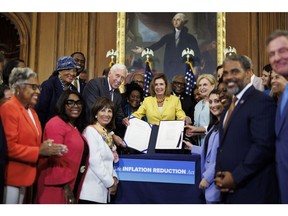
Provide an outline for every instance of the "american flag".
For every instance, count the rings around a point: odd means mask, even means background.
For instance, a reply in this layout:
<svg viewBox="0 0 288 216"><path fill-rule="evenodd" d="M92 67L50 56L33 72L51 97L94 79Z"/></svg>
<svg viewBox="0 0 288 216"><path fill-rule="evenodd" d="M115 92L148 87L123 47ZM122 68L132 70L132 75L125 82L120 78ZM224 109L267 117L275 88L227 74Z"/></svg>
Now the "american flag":
<svg viewBox="0 0 288 216"><path fill-rule="evenodd" d="M192 62L187 61L185 62L186 66L186 75L185 73L186 86L185 93L189 95L193 94L192 93L192 91L196 84L196 79L193 73L193 67L191 63Z"/></svg>
<svg viewBox="0 0 288 216"><path fill-rule="evenodd" d="M153 77L153 75L151 71L152 71L151 62L148 60L145 61L146 65L144 77L144 87L143 89L144 93L144 97L146 97L150 95L149 92L149 86L151 81Z"/></svg>

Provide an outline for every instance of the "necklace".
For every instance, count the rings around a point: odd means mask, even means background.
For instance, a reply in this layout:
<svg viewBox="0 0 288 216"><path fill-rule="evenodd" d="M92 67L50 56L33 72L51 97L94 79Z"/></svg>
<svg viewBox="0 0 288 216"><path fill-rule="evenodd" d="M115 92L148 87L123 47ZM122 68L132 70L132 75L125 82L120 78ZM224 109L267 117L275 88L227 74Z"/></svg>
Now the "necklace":
<svg viewBox="0 0 288 216"><path fill-rule="evenodd" d="M157 103L163 103L165 99L165 97L161 99L159 99L155 98L157 99Z"/></svg>
<svg viewBox="0 0 288 216"><path fill-rule="evenodd" d="M97 123L93 125L93 126L102 137L102 138L106 143L111 150L114 158L114 163L117 163L119 161L119 157L117 152L116 150L117 148L113 141L112 135L109 133L108 133L107 129L100 125L100 124Z"/></svg>

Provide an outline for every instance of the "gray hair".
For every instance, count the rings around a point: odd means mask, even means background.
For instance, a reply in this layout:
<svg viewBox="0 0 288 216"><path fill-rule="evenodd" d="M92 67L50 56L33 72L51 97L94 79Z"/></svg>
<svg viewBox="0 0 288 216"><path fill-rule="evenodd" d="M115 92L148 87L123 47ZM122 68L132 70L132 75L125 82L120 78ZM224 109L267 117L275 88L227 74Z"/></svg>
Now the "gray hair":
<svg viewBox="0 0 288 216"><path fill-rule="evenodd" d="M126 73L126 77L128 73L128 71L125 65L124 64L116 63L118 64L114 64L110 69L111 73L119 70L127 72Z"/></svg>
<svg viewBox="0 0 288 216"><path fill-rule="evenodd" d="M182 75L175 75L172 79L172 83L178 78L182 79L186 84L186 80L184 76Z"/></svg>
<svg viewBox="0 0 288 216"><path fill-rule="evenodd" d="M286 30L282 30L278 29L276 30L269 35L266 40L266 46L268 46L271 41L279 37L283 36L287 38L288 40L288 31Z"/></svg>
<svg viewBox="0 0 288 216"><path fill-rule="evenodd" d="M243 69L246 71L246 70L251 69L252 71L253 67L252 62L250 58L247 58L247 56L235 54L236 55L233 55L226 57L224 61L223 60L223 65L228 62L231 61L238 61Z"/></svg>
<svg viewBox="0 0 288 216"><path fill-rule="evenodd" d="M25 67L26 68L14 67L9 77L9 84L13 92L15 92L15 88L18 86L22 86L26 81L32 77L37 79L37 73L32 70L31 68Z"/></svg>
<svg viewBox="0 0 288 216"><path fill-rule="evenodd" d="M253 63L251 58L245 55L243 56L246 57L250 64L250 69L253 70L254 68Z"/></svg>

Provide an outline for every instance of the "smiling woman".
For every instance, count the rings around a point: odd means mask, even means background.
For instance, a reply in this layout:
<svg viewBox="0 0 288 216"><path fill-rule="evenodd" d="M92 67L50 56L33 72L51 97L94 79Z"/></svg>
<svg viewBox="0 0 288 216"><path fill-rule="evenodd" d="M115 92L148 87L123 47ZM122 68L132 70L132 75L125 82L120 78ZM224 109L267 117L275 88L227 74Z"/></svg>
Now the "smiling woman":
<svg viewBox="0 0 288 216"><path fill-rule="evenodd" d="M69 152L61 157L44 158L40 161L39 172L37 195L35 202L42 204L71 204L77 202L77 194L78 190L81 186L81 179L86 170L86 160L89 150L86 141L82 138L81 133L85 125L84 124L85 115L83 111L84 102L79 92L68 89L62 93L56 104L56 116L48 121L44 130L44 138L52 139L56 142L64 143L69 148Z"/></svg>
<svg viewBox="0 0 288 216"><path fill-rule="evenodd" d="M186 117L185 112L182 110L181 103L178 97L171 95L168 81L164 73L160 73L153 78L150 84L149 90L150 96L145 98L142 104L137 111L132 114L134 116L140 119L146 115L148 123L156 125L160 125L159 124L161 120L185 120L188 122L192 120L188 117ZM129 121L127 117L122 122L127 126L129 125Z"/></svg>
<svg viewBox="0 0 288 216"><path fill-rule="evenodd" d="M53 143L53 140L47 139L41 145L42 135L42 131L38 117L33 107L37 102L40 92L38 86L37 74L29 68L14 68L10 76L9 81L11 87L14 94L11 99L1 106L1 110L0 114L5 134L7 145L7 153L8 159L6 167L6 176L4 196L4 203L15 204L22 204L24 199L26 188L33 184L36 176L36 164L40 156L48 156L55 155L60 156L67 152L67 146Z"/></svg>
<svg viewBox="0 0 288 216"><path fill-rule="evenodd" d="M41 84L42 90L35 108L40 120L42 128L44 128L47 121L55 115L55 107L56 103L62 92L68 89L77 91L76 87L72 83L76 76L77 65L75 61L72 57L68 56L64 56L59 58L57 62L57 69L49 79L45 81Z"/></svg>
<svg viewBox="0 0 288 216"><path fill-rule="evenodd" d="M99 97L93 105L91 111L89 124L83 132L83 135L86 139L88 143L90 151L89 164L88 169L83 182L83 186L80 195L79 203L82 204L105 203L110 202L110 194L115 195L117 190L118 180L117 175L113 167L113 162L118 163L118 155L116 151L116 146L113 141L111 133L115 126L114 121L115 116L114 105L112 101L106 97Z"/></svg>

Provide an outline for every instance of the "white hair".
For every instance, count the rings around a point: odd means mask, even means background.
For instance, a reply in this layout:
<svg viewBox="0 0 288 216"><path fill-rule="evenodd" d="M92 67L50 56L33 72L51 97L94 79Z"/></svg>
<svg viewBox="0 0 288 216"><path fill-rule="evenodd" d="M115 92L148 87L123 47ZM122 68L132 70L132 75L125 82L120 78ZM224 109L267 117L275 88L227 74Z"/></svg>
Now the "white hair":
<svg viewBox="0 0 288 216"><path fill-rule="evenodd" d="M183 22L186 21L187 21L186 15L183 13L179 13L175 14L176 15L172 18L174 19L176 16L180 17L180 18Z"/></svg>

